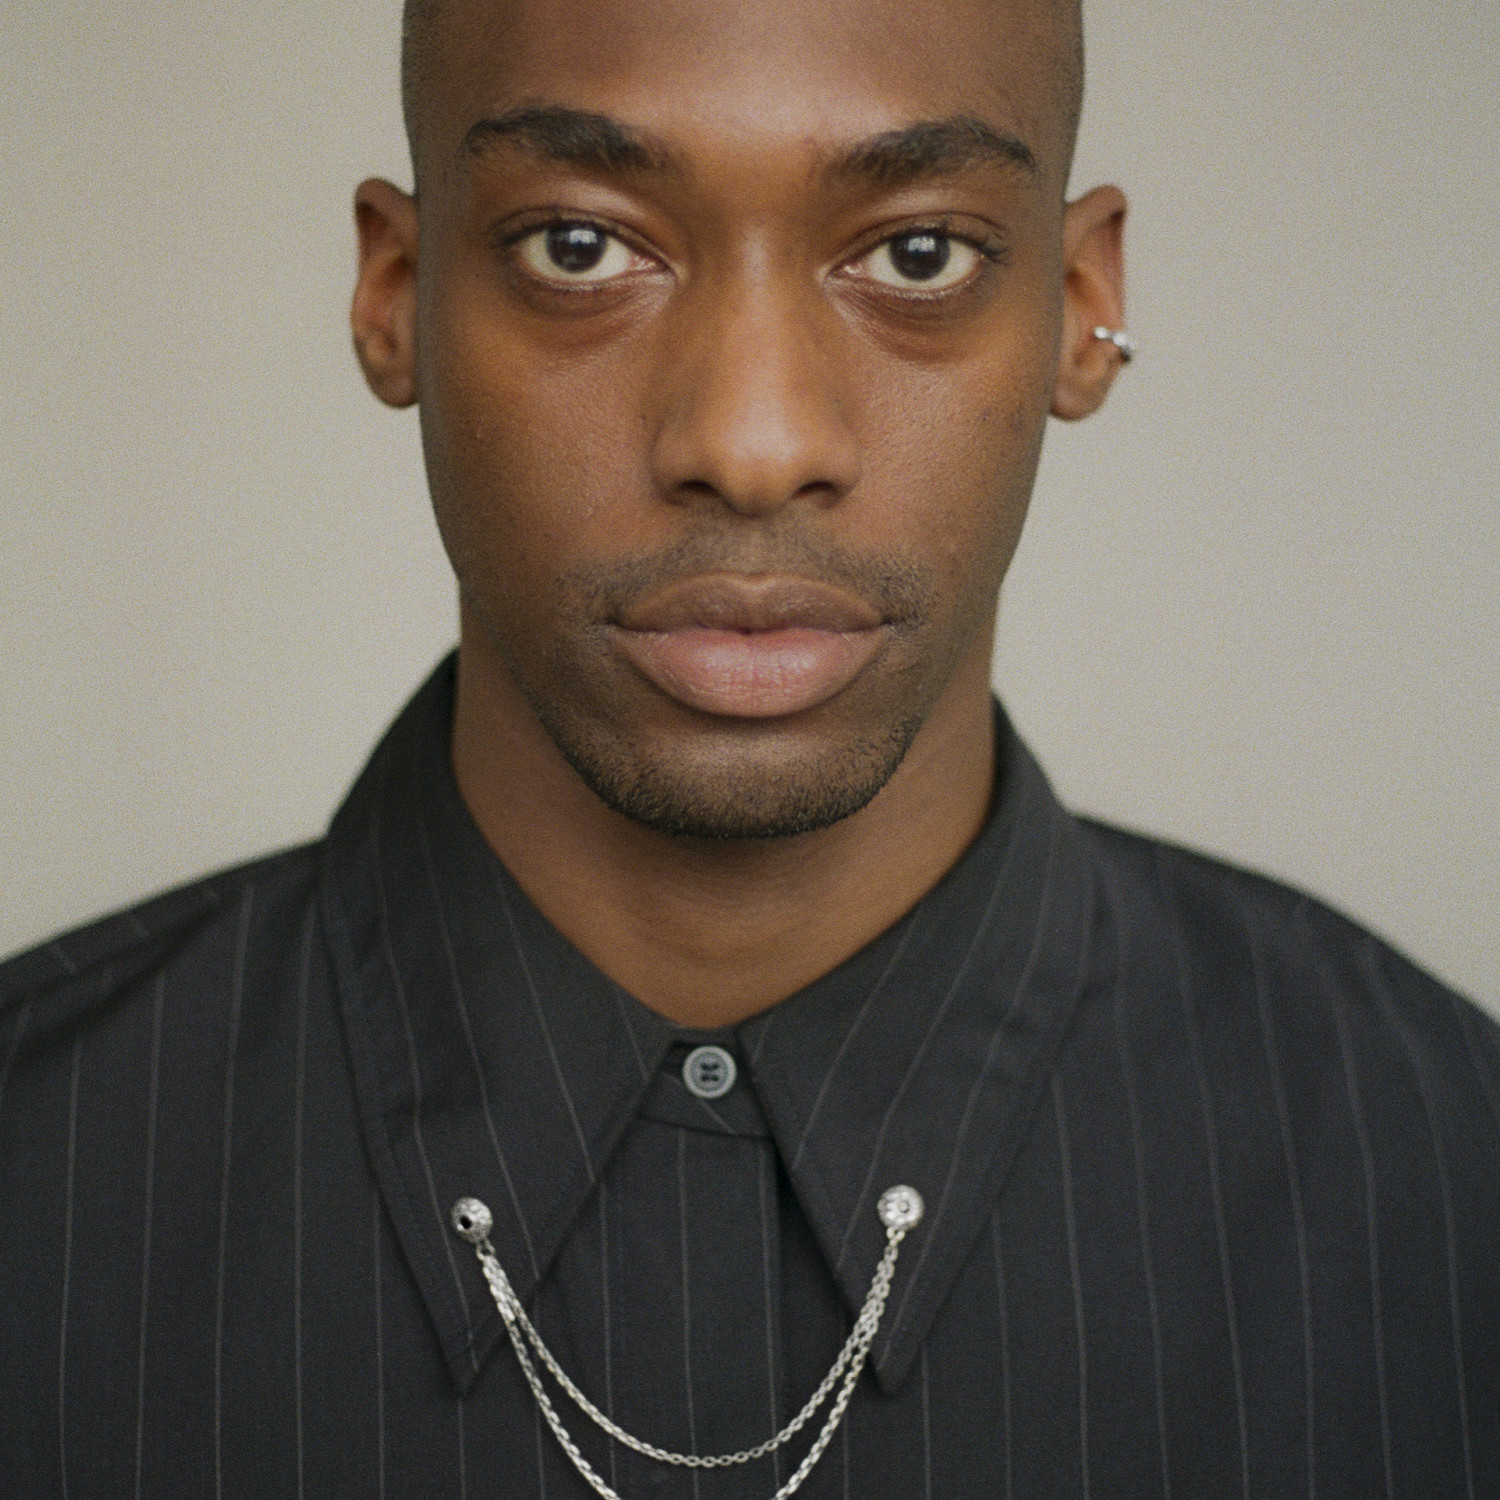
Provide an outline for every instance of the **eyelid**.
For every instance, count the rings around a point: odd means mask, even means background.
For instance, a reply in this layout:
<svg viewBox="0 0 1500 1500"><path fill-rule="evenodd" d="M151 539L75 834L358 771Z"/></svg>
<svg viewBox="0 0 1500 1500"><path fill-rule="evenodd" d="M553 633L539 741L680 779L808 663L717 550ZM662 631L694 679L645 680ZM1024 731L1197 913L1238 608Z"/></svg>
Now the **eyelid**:
<svg viewBox="0 0 1500 1500"><path fill-rule="evenodd" d="M549 206L514 216L490 232L490 238L496 249L514 263L518 260L517 247L527 239L551 229L566 226L584 226L593 229L621 246L636 260L650 263L656 270L671 271L661 254L642 246L639 238L608 218L592 212L573 210L560 206ZM533 281L552 288L581 291L598 290L616 283L629 273L625 272L593 282L561 276L553 278L522 267L523 273Z"/></svg>
<svg viewBox="0 0 1500 1500"><path fill-rule="evenodd" d="M863 258L879 247L906 236L927 233L948 238L968 244L987 260L999 262L1008 258L1009 248L1004 236L994 227L981 223L961 222L953 214L938 214L929 217L917 216L873 228L860 237L855 249L843 258L841 265L851 264Z"/></svg>
<svg viewBox="0 0 1500 1500"><path fill-rule="evenodd" d="M1009 258L1009 246L996 231L956 225L951 216L941 215L933 218L910 220L895 226L885 225L873 233L858 250L840 263L835 274L847 274L853 280L874 284L887 294L912 300L937 300L960 292L974 284L982 274L985 264L1004 265ZM853 269L878 251L900 239L921 234L938 236L967 247L980 258L972 273L950 286L927 289L918 281L902 286Z"/></svg>
<svg viewBox="0 0 1500 1500"><path fill-rule="evenodd" d="M601 231L593 231L601 248L599 261L578 273L572 274L562 267L548 264L550 249L548 242L554 231L553 226L542 226L515 240L513 249L525 270L542 281L562 286L599 286L615 281L633 269L633 257L629 246L617 237Z"/></svg>
<svg viewBox="0 0 1500 1500"><path fill-rule="evenodd" d="M947 238L972 250L984 264L1002 265L1009 261L1010 248L1004 237L991 226L972 228L954 223L952 215L945 214L881 226L872 231L855 253L845 256L831 272L880 287L885 294L913 301L937 301L973 286L982 277L983 264L952 286L926 290L919 281L902 286L852 269L879 249L903 237L927 233ZM621 245L629 254L672 276L677 270L658 252L641 244L639 236L599 213L553 205L516 215L489 231L493 245L515 264L515 247L530 237L551 228L567 225L587 225ZM626 279L627 271L596 281L543 275L523 267L520 272L534 283L566 292L602 291Z"/></svg>

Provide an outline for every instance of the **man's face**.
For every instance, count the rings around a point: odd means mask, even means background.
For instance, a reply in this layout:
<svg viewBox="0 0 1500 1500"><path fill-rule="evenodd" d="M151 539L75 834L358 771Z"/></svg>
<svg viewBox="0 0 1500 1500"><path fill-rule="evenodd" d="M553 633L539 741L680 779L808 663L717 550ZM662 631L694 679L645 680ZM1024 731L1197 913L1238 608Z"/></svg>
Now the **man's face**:
<svg viewBox="0 0 1500 1500"><path fill-rule="evenodd" d="M435 34L421 133L415 387L437 520L462 588L466 654L508 678L564 756L606 802L640 821L677 833L756 837L819 827L863 807L892 774L915 737L953 695L984 693L998 586L1018 540L1057 376L1062 315L1065 137L1057 78L1069 45L1046 0L589 0L449 0Z"/></svg>

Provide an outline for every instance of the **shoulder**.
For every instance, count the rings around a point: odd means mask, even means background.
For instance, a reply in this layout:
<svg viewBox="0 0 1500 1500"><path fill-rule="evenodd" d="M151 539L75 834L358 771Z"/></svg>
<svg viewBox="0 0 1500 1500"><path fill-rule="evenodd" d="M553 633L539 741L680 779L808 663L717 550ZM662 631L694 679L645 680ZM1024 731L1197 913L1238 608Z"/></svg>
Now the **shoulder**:
<svg viewBox="0 0 1500 1500"><path fill-rule="evenodd" d="M1450 1081L1461 1081L1492 1109L1500 1111L1500 1025L1473 1003L1412 962L1383 939L1319 899L1282 882L1190 850L1087 819L1078 820L1094 847L1123 943L1156 950L1163 974L1222 1016L1238 1007L1254 1012L1258 1024L1277 1023L1298 1032L1310 1030L1309 1015L1322 1015L1349 1050L1400 1055L1405 1066L1433 1081L1440 1094Z"/></svg>
<svg viewBox="0 0 1500 1500"><path fill-rule="evenodd" d="M0 963L0 1065L4 1065L7 1035L14 1046L24 1033L32 1044L49 1031L69 1030L88 1015L109 1009L148 988L153 978L167 971L196 972L204 986L212 986L244 960L251 939L260 951L291 945L314 896L322 844L309 842L194 881L68 931Z"/></svg>

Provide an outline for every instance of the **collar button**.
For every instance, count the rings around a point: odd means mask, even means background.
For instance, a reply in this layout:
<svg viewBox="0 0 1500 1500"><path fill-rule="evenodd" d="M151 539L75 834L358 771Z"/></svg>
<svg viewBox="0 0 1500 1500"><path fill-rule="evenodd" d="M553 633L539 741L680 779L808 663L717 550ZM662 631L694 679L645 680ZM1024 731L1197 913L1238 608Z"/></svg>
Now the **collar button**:
<svg viewBox="0 0 1500 1500"><path fill-rule="evenodd" d="M733 1088L737 1075L737 1067L733 1056L724 1048L714 1045L705 1045L693 1049L684 1060L682 1072L683 1080L689 1092L699 1099L710 1100L721 1098Z"/></svg>

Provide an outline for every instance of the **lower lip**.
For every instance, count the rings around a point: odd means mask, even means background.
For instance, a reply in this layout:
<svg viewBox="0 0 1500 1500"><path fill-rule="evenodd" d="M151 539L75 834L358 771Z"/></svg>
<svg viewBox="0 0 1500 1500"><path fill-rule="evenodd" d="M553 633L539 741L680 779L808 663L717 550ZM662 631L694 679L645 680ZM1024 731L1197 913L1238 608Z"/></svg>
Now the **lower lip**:
<svg viewBox="0 0 1500 1500"><path fill-rule="evenodd" d="M827 701L847 686L872 659L882 644L883 632L875 629L842 632L800 628L750 632L687 628L660 632L618 629L613 632L618 648L631 664L664 693L692 709L719 716L758 719L794 715Z"/></svg>

